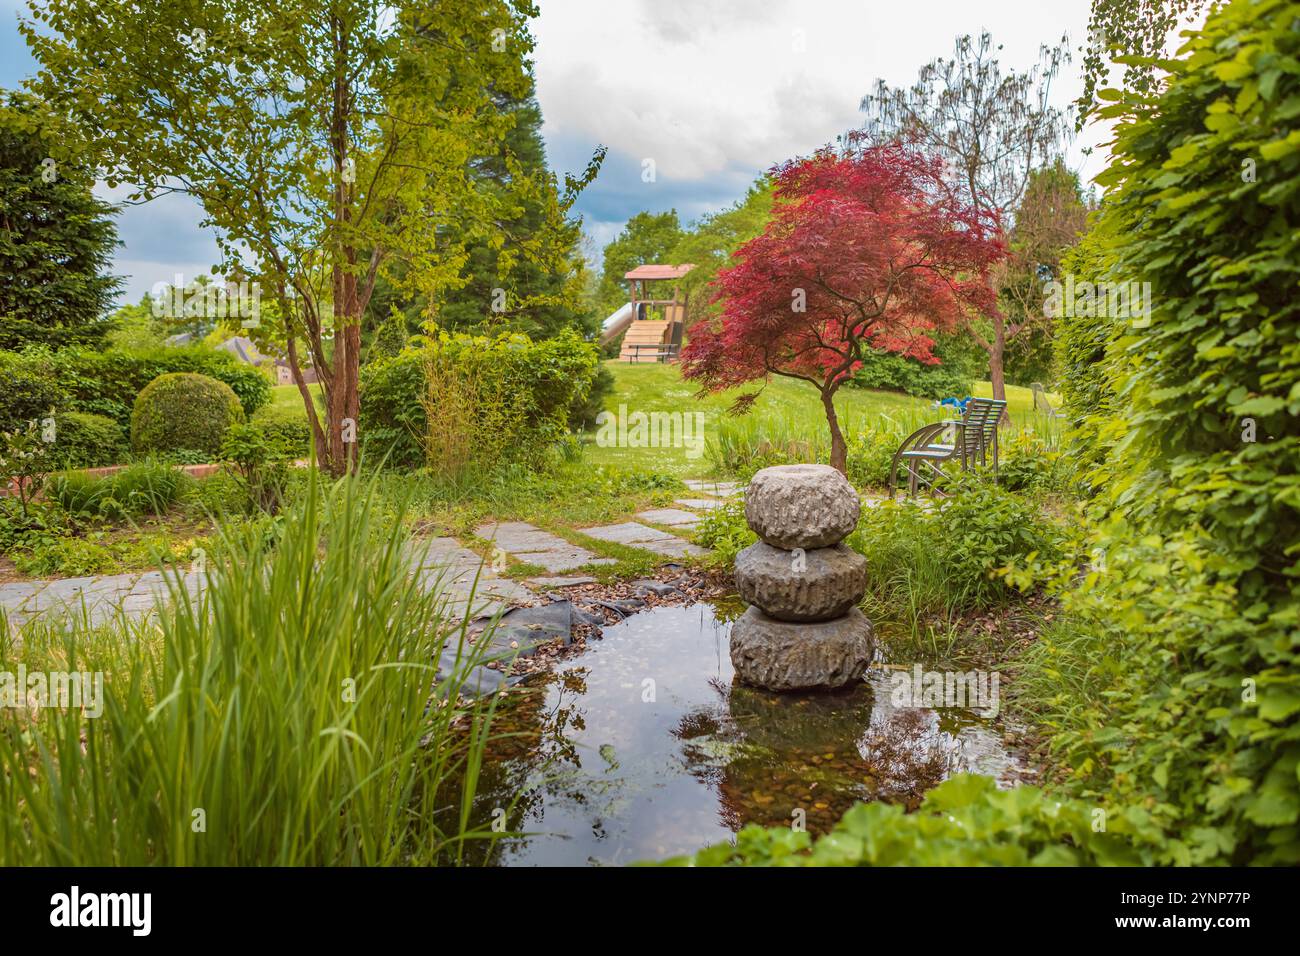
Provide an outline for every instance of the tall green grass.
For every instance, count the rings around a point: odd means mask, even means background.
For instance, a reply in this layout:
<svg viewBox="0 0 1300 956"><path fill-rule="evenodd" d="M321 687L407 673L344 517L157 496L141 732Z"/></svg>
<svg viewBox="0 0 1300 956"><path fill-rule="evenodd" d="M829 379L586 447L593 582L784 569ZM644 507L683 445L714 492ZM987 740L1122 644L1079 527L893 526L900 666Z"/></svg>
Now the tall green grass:
<svg viewBox="0 0 1300 956"><path fill-rule="evenodd" d="M102 715L91 719L78 710L0 709L0 863L48 865L424 865L457 862L469 839L500 837L471 827L469 810L494 704L462 705L457 698L464 672L478 653L466 642L464 622L447 616L440 594L420 588L403 554L403 524L377 502L374 487L352 479L327 488L313 478L298 506L284 515L271 545L257 528L228 532L202 597L193 597L180 576L168 576L173 605L155 619L119 619L108 627L31 625L16 638L0 638L0 670L102 671L106 698ZM460 651L454 673L435 679L437 652L445 634Z"/></svg>
<svg viewBox="0 0 1300 956"><path fill-rule="evenodd" d="M722 418L705 443L706 458L714 472L747 478L761 468L779 464L830 461L830 431L820 410L785 407L757 409L743 416ZM886 488L892 456L904 438L923 425L956 417L952 410L921 406L884 409L870 413L840 413L840 426L848 444L848 476L859 487ZM1034 455L1058 449L1063 429L1062 421L1037 412L1026 412L1002 429L1000 440L1007 449L1032 446Z"/></svg>

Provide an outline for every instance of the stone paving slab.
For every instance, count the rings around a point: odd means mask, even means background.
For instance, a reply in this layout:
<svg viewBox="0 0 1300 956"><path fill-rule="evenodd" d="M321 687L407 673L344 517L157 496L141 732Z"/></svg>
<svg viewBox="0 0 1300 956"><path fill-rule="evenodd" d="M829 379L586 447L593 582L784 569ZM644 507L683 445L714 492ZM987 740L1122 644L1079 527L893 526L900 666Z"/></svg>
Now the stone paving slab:
<svg viewBox="0 0 1300 956"><path fill-rule="evenodd" d="M672 539L674 536L667 532L630 521L611 525L581 529L580 533L596 539L620 544L635 545L649 541Z"/></svg>
<svg viewBox="0 0 1300 956"><path fill-rule="evenodd" d="M636 546L670 558L697 557L709 554L708 550L683 539L674 537L667 540L661 540L637 543Z"/></svg>
<svg viewBox="0 0 1300 956"><path fill-rule="evenodd" d="M474 531L477 536L491 542L521 562L536 565L551 573L557 573L571 570L590 564L616 564L615 559L599 557L595 554L568 541L525 522L509 522L490 522L479 527Z"/></svg>
<svg viewBox="0 0 1300 956"><path fill-rule="evenodd" d="M154 572L91 576L0 584L0 607L5 610L11 628L17 629L38 616L66 618L83 616L93 625L110 622L123 612L129 617L137 617L151 612L170 597L176 581L175 576ZM198 572L181 574L180 587L194 599L201 595L204 581Z"/></svg>
<svg viewBox="0 0 1300 956"><path fill-rule="evenodd" d="M735 482L723 482L688 479L683 482L690 490L719 497L729 497L737 493L740 489L740 485Z"/></svg>
<svg viewBox="0 0 1300 956"><path fill-rule="evenodd" d="M577 586L598 583L597 578L586 576L542 576L527 579L527 583L535 587L548 588L557 588Z"/></svg>
<svg viewBox="0 0 1300 956"><path fill-rule="evenodd" d="M441 537L412 541L406 546L406 554L417 574L420 586L426 593L437 590L442 594L442 613L459 619L495 616L512 606L532 604L537 596L522 584L499 576L495 569L477 553L463 546L455 538Z"/></svg>
<svg viewBox="0 0 1300 956"><path fill-rule="evenodd" d="M583 529L581 533L599 539L639 548L669 557L701 556L708 553L705 549L666 532L633 522L625 522L612 525Z"/></svg>
<svg viewBox="0 0 1300 956"><path fill-rule="evenodd" d="M691 509L707 511L717 509L723 507L726 502L713 498L704 499L698 498L680 498L675 500L675 504Z"/></svg>
<svg viewBox="0 0 1300 956"><path fill-rule="evenodd" d="M693 512L674 508L649 509L634 516L642 521L669 526L690 526L699 522L699 516Z"/></svg>

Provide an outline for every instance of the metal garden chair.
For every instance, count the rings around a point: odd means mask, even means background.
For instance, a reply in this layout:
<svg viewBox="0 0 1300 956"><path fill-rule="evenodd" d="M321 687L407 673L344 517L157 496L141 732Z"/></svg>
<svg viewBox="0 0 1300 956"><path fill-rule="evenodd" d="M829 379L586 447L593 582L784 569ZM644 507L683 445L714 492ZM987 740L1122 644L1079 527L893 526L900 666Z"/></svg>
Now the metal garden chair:
<svg viewBox="0 0 1300 956"><path fill-rule="evenodd" d="M909 496L915 496L920 485L933 490L936 477L943 475L945 463L959 461L963 471L972 468L978 463L986 467L991 456L994 473L998 471L998 425L1007 404L1004 400L973 398L968 403L962 420L947 420L922 426L904 440L891 461L889 485L891 498L893 497L900 463L906 463ZM949 430L953 434L951 443L942 440Z"/></svg>

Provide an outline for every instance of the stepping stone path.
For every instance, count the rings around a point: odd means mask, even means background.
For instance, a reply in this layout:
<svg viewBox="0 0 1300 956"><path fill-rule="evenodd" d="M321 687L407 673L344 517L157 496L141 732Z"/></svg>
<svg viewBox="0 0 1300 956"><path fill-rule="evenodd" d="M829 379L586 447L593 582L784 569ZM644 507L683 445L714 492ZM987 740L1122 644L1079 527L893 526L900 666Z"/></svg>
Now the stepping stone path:
<svg viewBox="0 0 1300 956"><path fill-rule="evenodd" d="M525 522L486 523L475 530L476 536L492 542L496 547L525 563L536 565L553 574L572 570L587 565L601 565L618 563L613 558L602 558L587 550Z"/></svg>
<svg viewBox="0 0 1300 956"><path fill-rule="evenodd" d="M739 484L735 482L721 482L690 479L683 482L691 491L723 498L730 498L741 490Z"/></svg>
<svg viewBox="0 0 1300 956"><path fill-rule="evenodd" d="M132 617L148 613L169 596L169 582L160 571L29 581L0 584L0 608L4 611L11 629L15 631L37 616L70 616L85 613L91 624L98 625L114 620L119 610ZM202 591L202 576L197 571L181 575L182 586L196 599Z"/></svg>
<svg viewBox="0 0 1300 956"><path fill-rule="evenodd" d="M523 583L503 577L504 561L487 561L451 536L409 541L405 552L425 591L441 586L447 613L458 617L485 618L538 603L538 594L531 588L550 589L597 583L593 576L564 574L580 568L618 563L525 522L487 522L474 533L517 560L544 568L549 573ZM85 613L93 625L112 621L120 611L131 617L147 615L168 598L167 584L161 572L150 572L17 582L0 584L0 607L14 630L40 615L74 616ZM632 521L585 529L581 532L595 539L636 547L670 558L705 555L708 551L672 533ZM697 497L680 498L674 503L682 507L652 509L635 516L643 521L685 531L698 521L698 513L720 507L724 499L742 491L737 483L690 479L684 483ZM182 576L183 585L196 599L203 591L202 573L190 572Z"/></svg>

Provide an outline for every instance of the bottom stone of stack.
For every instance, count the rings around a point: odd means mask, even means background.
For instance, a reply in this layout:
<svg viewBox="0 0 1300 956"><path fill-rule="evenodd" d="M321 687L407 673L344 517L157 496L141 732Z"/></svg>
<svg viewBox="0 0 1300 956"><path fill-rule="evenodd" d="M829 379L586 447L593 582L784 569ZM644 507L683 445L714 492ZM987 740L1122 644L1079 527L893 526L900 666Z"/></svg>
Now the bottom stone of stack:
<svg viewBox="0 0 1300 956"><path fill-rule="evenodd" d="M816 623L792 623L771 618L753 605L733 625L730 637L730 654L737 679L744 683L777 691L842 687L861 678L872 658L874 647L874 632L871 623L857 607L843 617Z"/></svg>

